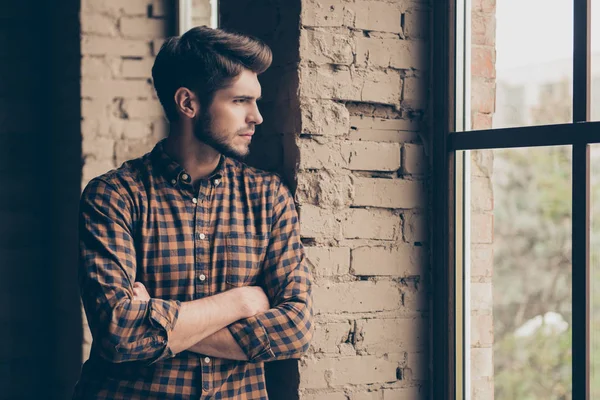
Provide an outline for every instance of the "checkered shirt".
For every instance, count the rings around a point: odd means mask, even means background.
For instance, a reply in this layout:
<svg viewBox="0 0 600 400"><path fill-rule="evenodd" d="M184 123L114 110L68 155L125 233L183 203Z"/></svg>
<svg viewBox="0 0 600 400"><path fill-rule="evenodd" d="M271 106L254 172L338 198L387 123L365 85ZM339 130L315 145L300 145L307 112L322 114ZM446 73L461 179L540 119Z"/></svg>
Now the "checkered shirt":
<svg viewBox="0 0 600 400"><path fill-rule="evenodd" d="M292 195L277 175L252 168L234 159L222 156L219 165L213 174L194 188L186 171L166 154L161 141L147 154L90 181L83 192L80 205L80 249L79 280L82 299L93 338L90 358L84 365L73 397L78 399L267 399L263 362L299 357L307 350L311 334L311 278L300 239L298 218ZM260 285L270 299L271 309L253 317L240 320L227 327L250 361L237 361L203 356L189 351L173 354L169 346L169 336L177 322L181 302L207 297L238 286ZM151 297L150 302L133 300L133 284L137 280L145 285Z"/></svg>

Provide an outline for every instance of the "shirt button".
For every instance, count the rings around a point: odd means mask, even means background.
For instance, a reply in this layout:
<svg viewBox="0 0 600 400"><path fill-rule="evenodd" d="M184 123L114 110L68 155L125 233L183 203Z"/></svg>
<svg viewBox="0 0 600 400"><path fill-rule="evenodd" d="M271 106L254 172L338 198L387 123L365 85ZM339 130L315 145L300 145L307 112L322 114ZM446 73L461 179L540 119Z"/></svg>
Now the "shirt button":
<svg viewBox="0 0 600 400"><path fill-rule="evenodd" d="M199 236L200 239L203 240L207 237L206 236L204 233L201 233Z"/></svg>
<svg viewBox="0 0 600 400"><path fill-rule="evenodd" d="M205 281L206 280L206 276L204 274L200 274L202 275L199 275L198 279L201 281Z"/></svg>
<svg viewBox="0 0 600 400"><path fill-rule="evenodd" d="M181 174L183 175L181 176L184 181L187 181L189 179L189 175L184 173L185 174Z"/></svg>
<svg viewBox="0 0 600 400"><path fill-rule="evenodd" d="M171 182L174 186L177 182L176 179L172 179Z"/></svg>
<svg viewBox="0 0 600 400"><path fill-rule="evenodd" d="M220 180L219 179L215 179L214 183L216 187L217 186L220 184Z"/></svg>
<svg viewBox="0 0 600 400"><path fill-rule="evenodd" d="M197 204L198 202L197 198L193 198L192 201L194 204Z"/></svg>
<svg viewBox="0 0 600 400"><path fill-rule="evenodd" d="M209 357L205 357L204 360L205 363L208 364L209 364L211 360L210 359Z"/></svg>

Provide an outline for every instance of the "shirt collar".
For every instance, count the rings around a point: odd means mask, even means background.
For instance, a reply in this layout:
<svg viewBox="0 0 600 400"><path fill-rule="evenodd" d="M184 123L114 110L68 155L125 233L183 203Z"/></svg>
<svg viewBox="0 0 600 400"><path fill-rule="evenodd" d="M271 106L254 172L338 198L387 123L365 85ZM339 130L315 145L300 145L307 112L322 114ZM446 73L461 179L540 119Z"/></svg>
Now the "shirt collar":
<svg viewBox="0 0 600 400"><path fill-rule="evenodd" d="M182 183L191 185L191 177L180 164L169 156L164 149L164 143L166 139L163 139L157 143L152 151L152 159L154 164L158 169L172 185L177 185L178 183ZM217 179L222 181L226 175L225 173L226 157L221 154L218 166L207 179L209 180L213 180Z"/></svg>

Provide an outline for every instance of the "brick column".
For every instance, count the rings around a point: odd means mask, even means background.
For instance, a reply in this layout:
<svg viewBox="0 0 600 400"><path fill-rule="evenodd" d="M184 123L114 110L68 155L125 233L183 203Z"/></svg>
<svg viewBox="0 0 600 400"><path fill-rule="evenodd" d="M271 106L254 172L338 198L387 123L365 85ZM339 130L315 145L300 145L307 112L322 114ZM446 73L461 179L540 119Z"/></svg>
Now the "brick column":
<svg viewBox="0 0 600 400"><path fill-rule="evenodd" d="M473 400L494 400L493 331L493 298L492 294L493 248L493 190L492 182L493 154L492 150L472 151L471 206L472 213L471 274L471 370L471 391ZM472 2L472 107L471 111L472 129L492 129L492 117L495 110L496 79L495 72L495 0L477 0Z"/></svg>
<svg viewBox="0 0 600 400"><path fill-rule="evenodd" d="M427 397L429 330L429 262L427 216L427 185L429 166L422 134L427 128L429 53L428 32L429 6L425 3L366 1L302 0L300 40L299 91L302 123L297 142L300 154L297 198L300 205L301 227L308 259L315 277L315 337L309 353L300 363L300 390L303 399L417 399Z"/></svg>

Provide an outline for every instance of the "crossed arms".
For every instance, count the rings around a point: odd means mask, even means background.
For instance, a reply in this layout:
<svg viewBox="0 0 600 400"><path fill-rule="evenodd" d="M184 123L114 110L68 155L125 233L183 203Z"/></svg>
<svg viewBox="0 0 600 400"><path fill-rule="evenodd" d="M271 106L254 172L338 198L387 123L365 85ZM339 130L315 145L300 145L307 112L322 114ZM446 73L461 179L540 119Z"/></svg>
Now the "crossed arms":
<svg viewBox="0 0 600 400"><path fill-rule="evenodd" d="M310 274L306 265L299 238L297 217L291 195L284 185L279 184L273 212L273 222L267 254L271 255L263 266L264 282L269 282L264 293L261 287L240 287L208 297L186 302L149 297L140 285L135 283L136 257L132 231L132 202L121 195L114 185L96 178L84 190L80 207L80 287L84 305L96 347L101 356L111 362L144 361L152 363L186 350L222 358L255 361L267 361L298 357L307 350L312 333L311 318Z"/></svg>

